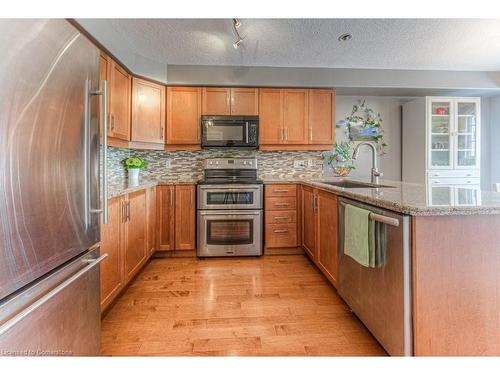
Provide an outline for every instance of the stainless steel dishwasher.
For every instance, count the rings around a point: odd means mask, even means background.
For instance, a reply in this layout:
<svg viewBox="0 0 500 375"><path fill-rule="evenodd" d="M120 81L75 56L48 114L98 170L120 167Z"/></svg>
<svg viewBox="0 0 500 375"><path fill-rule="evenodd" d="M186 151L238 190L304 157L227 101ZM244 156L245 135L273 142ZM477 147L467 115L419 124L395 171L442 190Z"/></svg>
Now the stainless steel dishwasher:
<svg viewBox="0 0 500 375"><path fill-rule="evenodd" d="M412 345L411 269L410 234L409 229L410 217L346 198L340 198L338 207L339 213L339 271L338 292L352 310L371 332L390 355L401 356L409 356L413 354ZM364 267L353 259L344 254L345 218L345 207L348 204L370 210L370 219L384 223L385 239L385 263L377 268Z"/></svg>

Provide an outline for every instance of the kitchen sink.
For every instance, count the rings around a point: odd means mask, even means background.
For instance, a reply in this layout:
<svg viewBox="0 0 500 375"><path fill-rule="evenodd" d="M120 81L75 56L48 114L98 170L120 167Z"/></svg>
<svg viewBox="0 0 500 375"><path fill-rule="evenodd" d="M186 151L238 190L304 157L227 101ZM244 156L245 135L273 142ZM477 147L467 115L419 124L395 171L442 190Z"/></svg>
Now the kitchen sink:
<svg viewBox="0 0 500 375"><path fill-rule="evenodd" d="M339 181L318 181L321 183L344 188L394 188L394 186L380 184L376 184L364 182L355 181L347 180L341 180Z"/></svg>

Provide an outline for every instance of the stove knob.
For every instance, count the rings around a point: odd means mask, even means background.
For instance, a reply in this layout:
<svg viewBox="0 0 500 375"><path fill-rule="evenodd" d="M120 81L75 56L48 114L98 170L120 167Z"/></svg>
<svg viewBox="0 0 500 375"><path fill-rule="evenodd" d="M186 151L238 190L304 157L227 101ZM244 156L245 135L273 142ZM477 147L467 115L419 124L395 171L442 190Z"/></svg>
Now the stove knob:
<svg viewBox="0 0 500 375"><path fill-rule="evenodd" d="M252 165L254 163L251 161L249 161L249 164Z"/></svg>
<svg viewBox="0 0 500 375"><path fill-rule="evenodd" d="M247 161L244 161L243 164L246 165L247 165Z"/></svg>
<svg viewBox="0 0 500 375"><path fill-rule="evenodd" d="M214 163L217 165L220 163L217 161Z"/></svg>

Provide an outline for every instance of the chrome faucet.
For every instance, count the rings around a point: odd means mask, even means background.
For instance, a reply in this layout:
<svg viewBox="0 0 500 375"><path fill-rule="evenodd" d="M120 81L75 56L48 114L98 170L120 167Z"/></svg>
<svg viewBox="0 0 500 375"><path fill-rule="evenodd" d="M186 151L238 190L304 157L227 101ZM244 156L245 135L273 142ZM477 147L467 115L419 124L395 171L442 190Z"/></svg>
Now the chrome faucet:
<svg viewBox="0 0 500 375"><path fill-rule="evenodd" d="M360 142L356 147L353 153L352 158L354 160L356 160L358 156L360 147L364 145L368 146L371 148L372 152L372 160L371 179L371 183L375 184L379 184L379 177L383 176L383 173L378 170L377 161L377 150L374 144L369 142Z"/></svg>

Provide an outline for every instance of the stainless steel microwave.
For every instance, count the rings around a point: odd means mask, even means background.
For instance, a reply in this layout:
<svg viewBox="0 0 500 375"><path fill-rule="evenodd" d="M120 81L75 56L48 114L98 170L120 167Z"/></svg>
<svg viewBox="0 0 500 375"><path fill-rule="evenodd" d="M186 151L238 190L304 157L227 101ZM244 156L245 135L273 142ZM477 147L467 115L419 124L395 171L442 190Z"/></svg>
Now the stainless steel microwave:
<svg viewBox="0 0 500 375"><path fill-rule="evenodd" d="M203 148L213 148L217 147L236 148L257 148L259 144L259 120L258 116L202 116L201 121L201 144Z"/></svg>

